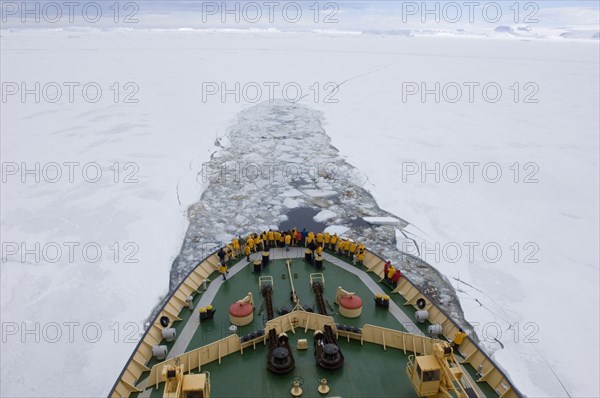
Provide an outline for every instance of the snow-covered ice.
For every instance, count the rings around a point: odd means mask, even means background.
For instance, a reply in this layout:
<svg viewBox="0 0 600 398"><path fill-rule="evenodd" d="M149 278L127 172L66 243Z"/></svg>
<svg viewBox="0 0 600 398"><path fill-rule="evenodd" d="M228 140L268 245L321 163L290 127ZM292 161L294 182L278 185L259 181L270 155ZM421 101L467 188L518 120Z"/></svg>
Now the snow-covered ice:
<svg viewBox="0 0 600 398"><path fill-rule="evenodd" d="M313 217L314 220L318 222L324 222L335 217L336 217L336 213L330 210L325 209L325 210L320 211L318 214Z"/></svg>
<svg viewBox="0 0 600 398"><path fill-rule="evenodd" d="M343 236L350 228L344 226L336 225L328 225L324 230L324 232L328 232L333 235L333 234L337 234L339 236Z"/></svg>
<svg viewBox="0 0 600 398"><path fill-rule="evenodd" d="M283 202L283 206L284 206L289 209L298 207L299 206L299 202L297 200L287 197ZM240 225L243 225L243 223L240 223Z"/></svg>
<svg viewBox="0 0 600 398"><path fill-rule="evenodd" d="M168 291L172 262L191 263L237 232L228 225L254 225L256 214L240 214L236 205L215 227L224 233L201 247L180 253L193 207L206 187L202 166L224 147L230 147L228 130L251 103L201 99L202 82L296 82L306 89L315 83L342 82L334 104L305 98L300 103L323 113L323 128L341 157L359 171L343 176L371 193L380 207L411 224L380 227L394 235L398 227L417 242L422 257L439 270L457 289L466 320L472 323L485 346L523 392L530 396L565 396L557 376L572 396L600 396L596 377L600 370L598 336L598 240L599 62L597 41L571 40L577 29L552 31L566 34L554 40L524 40L527 30L499 32L487 38L392 35L271 32L135 31L66 30L62 31L1 31L2 81L99 82L107 93L100 102L23 103L11 100L2 104L2 162L27 163L98 162L105 177L97 183L63 178L59 183L21 181L21 175L8 176L2 186L2 242L99 243L105 255L97 262L63 257L55 263L3 253L0 278L2 323L18 328L15 335L2 331L0 396L101 396L107 393L134 347L147 315ZM505 90L501 101L425 102L413 97L403 102L403 82L496 82ZM451 174L424 175L422 169L464 162L497 163L504 174L498 184L483 180L480 167L471 183L465 166L459 183L449 182ZM315 184L310 187L294 186L276 194L303 204L311 201L342 216L329 189ZM114 103L110 87L115 82L136 82L140 103ZM470 243L499 245L504 255L495 263L479 249L470 259L464 245ZM260 227L276 227L287 205L272 205ZM369 202L355 218L390 216ZM64 334L55 344L40 334L55 322ZM535 82L537 103L522 103L526 83ZM239 202L260 186L245 185L235 196ZM68 338L66 323L78 323L73 343ZM565 345L566 328L583 336ZM513 97L516 81L522 96L516 104ZM294 162L296 153L282 154L281 160ZM456 262L450 249L464 248ZM123 183L123 177L133 172L134 183ZM103 333L96 342L94 322ZM118 182L114 178L114 162L120 172ZM25 328L33 328L33 335L21 335ZM31 342L37 332L41 342ZM124 262L127 255L138 262ZM64 378L76 372L79 378Z"/></svg>
<svg viewBox="0 0 600 398"><path fill-rule="evenodd" d="M394 218L390 217L362 217L364 221L365 221L370 224L375 225L394 225L398 224L398 220Z"/></svg>
<svg viewBox="0 0 600 398"><path fill-rule="evenodd" d="M399 229L395 229L396 248L400 251L406 253L412 253L418 255L420 254L418 248L418 243L413 239L408 236L403 230Z"/></svg>

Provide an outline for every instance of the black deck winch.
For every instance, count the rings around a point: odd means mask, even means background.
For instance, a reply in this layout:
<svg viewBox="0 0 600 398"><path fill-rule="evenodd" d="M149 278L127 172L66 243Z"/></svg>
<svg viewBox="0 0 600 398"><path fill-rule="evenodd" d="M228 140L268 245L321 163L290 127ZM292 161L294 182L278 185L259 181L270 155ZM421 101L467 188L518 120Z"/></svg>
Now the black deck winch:
<svg viewBox="0 0 600 398"><path fill-rule="evenodd" d="M292 371L295 367L295 361L289 346L288 336L284 333L283 333L278 336L274 328L269 331L269 350L267 358L268 364L267 366L268 370L276 374L286 374Z"/></svg>
<svg viewBox="0 0 600 398"><path fill-rule="evenodd" d="M344 357L337 343L333 329L328 325L324 325L324 331L319 330L315 332L314 337L315 355L317 363L321 368L328 370L336 370L342 367L344 363Z"/></svg>

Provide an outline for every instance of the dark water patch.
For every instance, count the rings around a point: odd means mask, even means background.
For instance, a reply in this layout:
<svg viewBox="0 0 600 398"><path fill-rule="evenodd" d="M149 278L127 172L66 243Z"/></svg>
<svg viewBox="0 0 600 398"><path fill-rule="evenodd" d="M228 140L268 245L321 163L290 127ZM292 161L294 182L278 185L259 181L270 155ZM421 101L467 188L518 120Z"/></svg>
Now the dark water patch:
<svg viewBox="0 0 600 398"><path fill-rule="evenodd" d="M362 217L354 216L352 216L343 224L351 228L356 228L354 229L360 230L365 229L370 227L370 224L365 221Z"/></svg>
<svg viewBox="0 0 600 398"><path fill-rule="evenodd" d="M324 230L327 226L327 224L315 221L313 217L318 214L321 210L307 207L301 207L292 209L285 214L288 219L279 225L279 231L287 231L293 228L301 231L305 227L307 231L312 231L316 233Z"/></svg>

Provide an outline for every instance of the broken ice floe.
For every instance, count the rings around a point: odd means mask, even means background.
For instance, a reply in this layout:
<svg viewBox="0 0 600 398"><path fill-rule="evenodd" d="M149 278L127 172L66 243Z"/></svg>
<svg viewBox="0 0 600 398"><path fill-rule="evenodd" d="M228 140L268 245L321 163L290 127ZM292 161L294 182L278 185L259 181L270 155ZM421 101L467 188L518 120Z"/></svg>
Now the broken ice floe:
<svg viewBox="0 0 600 398"><path fill-rule="evenodd" d="M366 222L372 225L396 225L400 224L399 220L397 218L391 217L362 217Z"/></svg>
<svg viewBox="0 0 600 398"><path fill-rule="evenodd" d="M337 192L330 190L324 190L308 189L303 191L305 194L315 198L326 197L332 197L337 195Z"/></svg>
<svg viewBox="0 0 600 398"><path fill-rule="evenodd" d="M283 206L287 207L289 209L299 207L299 203L297 200L287 197L289 198L284 199L283 204Z"/></svg>
<svg viewBox="0 0 600 398"><path fill-rule="evenodd" d="M323 222L336 217L336 213L330 210L326 209L321 211L318 214L313 217L314 220L318 222Z"/></svg>
<svg viewBox="0 0 600 398"><path fill-rule="evenodd" d="M348 227L336 225L331 225L327 227L326 227L324 231L324 232L328 232L331 234L336 234L339 236L343 236L349 229Z"/></svg>

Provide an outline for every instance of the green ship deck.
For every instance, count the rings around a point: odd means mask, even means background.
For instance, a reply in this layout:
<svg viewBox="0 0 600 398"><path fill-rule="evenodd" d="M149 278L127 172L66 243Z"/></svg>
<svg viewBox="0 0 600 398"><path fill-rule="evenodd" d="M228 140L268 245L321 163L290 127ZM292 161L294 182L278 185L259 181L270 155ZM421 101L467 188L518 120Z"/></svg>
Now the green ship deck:
<svg viewBox="0 0 600 398"><path fill-rule="evenodd" d="M184 307L179 314L180 319L171 325L177 330L177 340L172 343L160 342L169 348L167 360L227 337L231 335L228 309L231 304L244 297L249 292L253 293L255 306L253 322L237 329L237 336L242 336L265 328L267 317L259 287L259 276L273 276L272 302L277 316L277 310L283 308L292 309L290 280L285 262L287 258L292 258L292 280L302 306L308 305L318 312L315 295L310 285L309 274L319 272L324 275L324 297L328 306L328 314L337 323L361 328L367 324L425 336L429 322L418 324L414 321L415 307L405 304L405 298L398 294L391 294L391 287L379 281L378 276L331 253L324 254L323 270L318 271L304 260L304 249L293 248L289 252L279 249L271 249L271 262L260 275L254 274L252 265L243 256L232 262L228 279L224 282L218 273L213 273L207 290L194 296L194 311ZM267 370L268 346L261 342L215 361L202 365L200 370L211 373L211 397L279 397L290 396L290 381L295 375L304 378L303 397L417 397L405 372L409 353L403 350L339 336L338 343L345 357L344 367L335 371L326 371L316 365L313 344L313 329L298 328L288 333L290 346L295 360L295 369L285 376L275 375ZM338 313L338 306L334 303L337 286L355 293L363 299L363 313L357 318L345 318ZM132 398L163 397L164 382L146 389L150 372L146 371L139 377L137 385L144 392L131 394ZM499 396L488 384L472 382L480 396L493 397ZM376 293L390 294L390 309L376 307L373 299ZM199 308L210 304L216 311L213 319L199 322ZM326 395L318 394L319 379L324 377L328 380L331 391ZM308 350L296 350L296 341L303 338L308 340ZM469 364L463 365L472 380L477 380L476 372ZM145 365L150 368L160 362L153 358Z"/></svg>

